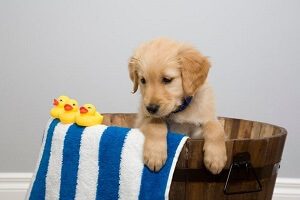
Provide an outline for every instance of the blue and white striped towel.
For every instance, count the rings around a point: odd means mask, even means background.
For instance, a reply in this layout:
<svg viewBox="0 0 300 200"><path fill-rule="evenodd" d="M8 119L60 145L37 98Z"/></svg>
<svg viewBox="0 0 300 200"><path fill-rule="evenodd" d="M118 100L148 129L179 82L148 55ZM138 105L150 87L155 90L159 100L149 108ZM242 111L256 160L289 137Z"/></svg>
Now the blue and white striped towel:
<svg viewBox="0 0 300 200"><path fill-rule="evenodd" d="M100 125L88 127L82 127L75 124L62 124L56 119L51 119L48 123L44 137L37 168L30 187L27 194L27 199L32 200L95 200L114 200L118 199L125 200L155 200L168 199L168 195L175 166L180 152L187 138L186 136L172 133L168 133L167 137L168 147L168 158L163 168L157 173L152 172L142 163L142 157L144 138L143 134L137 129L133 129Z"/></svg>

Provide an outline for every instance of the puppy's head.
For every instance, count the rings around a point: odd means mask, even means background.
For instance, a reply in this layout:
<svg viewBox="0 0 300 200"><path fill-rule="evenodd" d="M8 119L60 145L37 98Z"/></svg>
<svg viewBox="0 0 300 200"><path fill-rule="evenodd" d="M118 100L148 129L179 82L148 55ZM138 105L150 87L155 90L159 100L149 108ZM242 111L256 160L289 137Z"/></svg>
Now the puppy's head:
<svg viewBox="0 0 300 200"><path fill-rule="evenodd" d="M146 116L157 117L163 117L168 115L175 110L182 104L182 100L186 97L194 95L199 87L205 82L210 66L210 64L207 58L203 56L196 50L193 47L170 40L160 38L143 44L137 48L134 54L129 61L129 71L130 77L133 82L133 93L135 93L140 86L142 97L141 109Z"/></svg>

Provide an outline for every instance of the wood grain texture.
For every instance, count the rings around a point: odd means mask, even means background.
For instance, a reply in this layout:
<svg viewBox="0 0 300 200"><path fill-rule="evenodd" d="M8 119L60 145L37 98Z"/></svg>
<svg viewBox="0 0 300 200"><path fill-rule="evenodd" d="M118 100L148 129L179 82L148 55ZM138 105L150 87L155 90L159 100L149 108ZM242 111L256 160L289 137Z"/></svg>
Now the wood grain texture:
<svg viewBox="0 0 300 200"><path fill-rule="evenodd" d="M189 139L184 146L180 154L176 167L169 195L169 199L174 200L271 200L276 179L278 166L280 162L285 142L287 131L283 128L270 124L246 120L221 117L219 119L227 135L226 145L228 161L223 172L219 175L212 175L205 167L203 163L203 150L204 140L200 139ZM262 191L253 193L233 195L224 195L223 190L229 168L235 155L242 152L248 152L251 157L251 162L262 184ZM120 114L104 114L104 124L127 127L133 128L136 114ZM253 177L242 175L234 175L230 186L233 191L243 190L250 190L256 187L257 184Z"/></svg>

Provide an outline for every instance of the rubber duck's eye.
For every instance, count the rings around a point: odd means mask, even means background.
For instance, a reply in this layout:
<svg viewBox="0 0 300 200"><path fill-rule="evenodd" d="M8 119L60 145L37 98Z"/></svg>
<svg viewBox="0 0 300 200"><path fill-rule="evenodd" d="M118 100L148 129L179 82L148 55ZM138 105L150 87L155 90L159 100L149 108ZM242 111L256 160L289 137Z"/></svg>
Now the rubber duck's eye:
<svg viewBox="0 0 300 200"><path fill-rule="evenodd" d="M91 109L91 107L88 107L88 109Z"/></svg>
<svg viewBox="0 0 300 200"><path fill-rule="evenodd" d="M64 100L61 99L58 101L62 102Z"/></svg>
<svg viewBox="0 0 300 200"><path fill-rule="evenodd" d="M73 104L74 107L76 104Z"/></svg>
<svg viewBox="0 0 300 200"><path fill-rule="evenodd" d="M146 82L145 78L141 78L141 80L140 80L142 84L146 84Z"/></svg>
<svg viewBox="0 0 300 200"><path fill-rule="evenodd" d="M164 84L168 84L172 82L173 78L168 78L164 77L162 80L162 81Z"/></svg>

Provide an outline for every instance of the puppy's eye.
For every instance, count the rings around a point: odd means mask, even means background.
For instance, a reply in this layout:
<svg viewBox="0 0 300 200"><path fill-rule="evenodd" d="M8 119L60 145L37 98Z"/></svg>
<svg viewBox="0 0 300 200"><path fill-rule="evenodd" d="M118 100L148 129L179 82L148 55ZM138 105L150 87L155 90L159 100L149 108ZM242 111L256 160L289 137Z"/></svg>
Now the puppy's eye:
<svg viewBox="0 0 300 200"><path fill-rule="evenodd" d="M141 78L140 80L142 84L146 84L146 82L145 78Z"/></svg>
<svg viewBox="0 0 300 200"><path fill-rule="evenodd" d="M164 84L168 84L172 82L173 78L168 78L164 77L162 80L162 81Z"/></svg>

